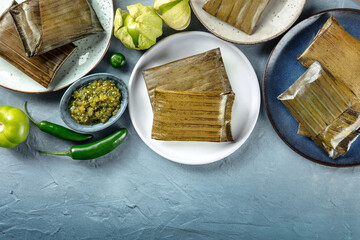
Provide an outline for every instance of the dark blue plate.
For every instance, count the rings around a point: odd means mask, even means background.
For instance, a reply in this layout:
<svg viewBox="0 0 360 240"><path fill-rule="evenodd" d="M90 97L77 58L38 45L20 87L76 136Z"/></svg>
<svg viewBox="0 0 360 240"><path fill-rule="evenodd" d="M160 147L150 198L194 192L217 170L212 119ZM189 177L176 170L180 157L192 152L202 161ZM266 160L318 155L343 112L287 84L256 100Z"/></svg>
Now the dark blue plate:
<svg viewBox="0 0 360 240"><path fill-rule="evenodd" d="M272 52L269 58L264 75L263 90L263 95L268 116L274 128L283 141L296 152L306 158L321 164L340 167L349 166L360 165L360 140L355 141L346 155L333 160L311 140L308 138L297 134L298 124L285 107L276 97L284 91L300 77L306 70L296 59L306 48L329 17L334 16L346 30L354 36L360 39L360 11L355 9L333 9L318 13L304 20L291 29L279 42Z"/></svg>

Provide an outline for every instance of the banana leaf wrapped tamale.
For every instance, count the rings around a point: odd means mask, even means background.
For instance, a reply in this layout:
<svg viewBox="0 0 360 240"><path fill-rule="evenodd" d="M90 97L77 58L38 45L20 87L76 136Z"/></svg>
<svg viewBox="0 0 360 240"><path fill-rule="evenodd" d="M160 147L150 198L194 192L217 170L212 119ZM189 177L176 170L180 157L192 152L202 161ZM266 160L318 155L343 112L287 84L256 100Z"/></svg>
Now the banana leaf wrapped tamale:
<svg viewBox="0 0 360 240"><path fill-rule="evenodd" d="M335 158L341 155L345 155L348 150L350 149L351 143L355 141L360 133L360 103L355 103L346 110L336 119L322 132L318 135L314 137L300 124L299 123L298 134L314 139L312 140L319 145L324 151L328 152L330 157ZM331 142L327 141L327 139L331 139Z"/></svg>
<svg viewBox="0 0 360 240"><path fill-rule="evenodd" d="M233 141L231 130L231 113L235 95L232 91L176 91L156 89L154 96L154 118L152 130L152 138L159 140L174 141L199 141L220 142Z"/></svg>
<svg viewBox="0 0 360 240"><path fill-rule="evenodd" d="M248 34L252 34L253 31L263 12L267 6L270 0L208 0L203 7L205 11L221 20L226 22Z"/></svg>
<svg viewBox="0 0 360 240"><path fill-rule="evenodd" d="M360 98L360 41L345 30L334 17L330 17L317 34L311 43L303 53L298 58L299 62L306 67L308 67L315 61L317 61L338 80L340 80Z"/></svg>
<svg viewBox="0 0 360 240"><path fill-rule="evenodd" d="M307 131L300 123L298 129L297 134L308 137L311 137L311 134L307 132Z"/></svg>
<svg viewBox="0 0 360 240"><path fill-rule="evenodd" d="M92 34L104 31L97 17L88 0L29 0L9 9L14 19L15 24L25 49L27 57L31 57L45 53L51 50L75 41Z"/></svg>
<svg viewBox="0 0 360 240"><path fill-rule="evenodd" d="M345 155L350 148L351 144L356 140L360 133L360 102L355 103L344 112L328 126L325 130L315 137L312 137L313 141L319 145L323 150L327 152L331 158L336 158L341 155ZM331 141L328 140L331 139Z"/></svg>
<svg viewBox="0 0 360 240"><path fill-rule="evenodd" d="M15 27L13 19L7 10L0 18L0 56L40 84L45 87L48 87L55 75L65 61L75 49L75 45L69 44L53 50L45 54L31 58L26 57L23 46Z"/></svg>
<svg viewBox="0 0 360 240"><path fill-rule="evenodd" d="M351 143L357 136L360 125L358 107L359 99L348 87L325 70L324 70L319 62L314 62L304 74L287 90L278 97L298 122L306 135L312 138L312 140L333 158L343 155L347 152Z"/></svg>
<svg viewBox="0 0 360 240"><path fill-rule="evenodd" d="M183 91L200 91L204 90L213 91L231 91L231 86L228 78L226 72L219 47L217 48L206 52L181 59L156 67L144 70L143 75L147 87L150 100L153 106L153 100L155 88L161 89Z"/></svg>
<svg viewBox="0 0 360 240"><path fill-rule="evenodd" d="M216 142L233 141L231 130L231 115L233 103L235 95L232 91L219 48L181 59L153 68L144 70L143 75L148 90L149 98L153 108L154 118L152 133L152 138L160 140L193 141L209 141Z"/></svg>

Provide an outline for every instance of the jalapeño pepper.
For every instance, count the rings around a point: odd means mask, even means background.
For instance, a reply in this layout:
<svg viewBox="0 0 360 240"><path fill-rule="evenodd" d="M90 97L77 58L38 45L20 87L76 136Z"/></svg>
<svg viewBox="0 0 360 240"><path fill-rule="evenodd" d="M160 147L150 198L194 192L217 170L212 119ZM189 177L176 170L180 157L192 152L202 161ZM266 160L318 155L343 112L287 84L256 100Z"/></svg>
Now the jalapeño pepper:
<svg viewBox="0 0 360 240"><path fill-rule="evenodd" d="M94 136L87 134L81 134L64 127L47 121L36 122L31 118L26 110L26 106L27 102L25 102L24 105L24 110L25 114L40 130L56 137L63 138L61 139L72 141L76 141L78 142L88 140L92 138Z"/></svg>
<svg viewBox="0 0 360 240"><path fill-rule="evenodd" d="M120 145L125 139L127 135L127 129L120 129L120 130L102 139L95 142L82 145L77 145L73 146L66 152L56 152L38 151L41 153L62 156L66 156L70 157L75 160L88 160L97 158L107 154L112 151Z"/></svg>

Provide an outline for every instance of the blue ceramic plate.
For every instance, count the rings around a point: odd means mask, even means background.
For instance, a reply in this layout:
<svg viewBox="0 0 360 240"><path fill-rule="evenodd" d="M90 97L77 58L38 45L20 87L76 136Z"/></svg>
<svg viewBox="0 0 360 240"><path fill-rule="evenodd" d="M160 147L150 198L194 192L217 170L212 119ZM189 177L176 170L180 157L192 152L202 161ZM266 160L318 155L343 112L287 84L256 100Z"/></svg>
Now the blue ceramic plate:
<svg viewBox="0 0 360 240"><path fill-rule="evenodd" d="M110 126L116 122L121 116L124 112L127 106L128 102L128 90L126 84L122 80L118 78L113 75L106 73L94 73L96 74L89 75L80 79L70 86L65 92L60 102L60 110L61 116L66 125L75 130L79 132L86 133L90 133L99 131L104 129ZM113 81L120 90L122 95L120 108L115 116L112 116L108 121L104 123L100 123L92 125L83 125L79 124L71 118L70 112L68 107L72 96L72 93L76 90L88 84L93 81L97 80L102 79L109 80Z"/></svg>
<svg viewBox="0 0 360 240"><path fill-rule="evenodd" d="M346 30L354 36L360 39L360 11L353 9L334 9L318 13L304 20L291 29L281 40L270 55L264 75L263 92L266 110L269 118L274 128L283 141L295 151L304 157L311 160L325 165L342 167L343 166L352 166L360 164L360 140L355 141L346 155L333 160L313 142L308 138L297 134L298 124L285 107L276 97L283 92L301 76L307 70L297 61L297 57L303 52L313 39L317 33L330 16L334 16Z"/></svg>

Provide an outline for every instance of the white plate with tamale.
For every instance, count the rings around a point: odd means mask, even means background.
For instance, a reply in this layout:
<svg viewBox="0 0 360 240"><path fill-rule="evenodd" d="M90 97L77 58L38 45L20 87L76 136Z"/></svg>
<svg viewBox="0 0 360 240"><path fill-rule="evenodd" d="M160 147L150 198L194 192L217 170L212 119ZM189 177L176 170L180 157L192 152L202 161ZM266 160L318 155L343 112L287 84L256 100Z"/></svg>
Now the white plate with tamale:
<svg viewBox="0 0 360 240"><path fill-rule="evenodd" d="M306 0L232 0L189 0L194 13L201 23L213 34L227 41L239 44L255 44L268 41L282 34L293 25L300 15L305 5Z"/></svg>
<svg viewBox="0 0 360 240"><path fill-rule="evenodd" d="M212 35L213 34L202 32L185 32L172 35L162 40L144 54L137 63L130 78L129 87L129 112L134 127L141 138L152 150L165 158L178 163L194 165L205 164L220 160L227 157L241 147L250 135L256 123L258 117L260 106L260 90L258 80L254 70L251 64L243 53L235 46ZM200 55L205 52L216 51L213 49L219 49L221 53L223 66L225 67L228 80L232 88L231 93L235 93L235 98L232 105L231 128L232 136L225 141L201 141L201 136L188 141L184 140L167 140L174 139L171 135L173 129L174 136L178 133L176 128L172 129L166 126L162 127L166 130L169 138L165 140L161 140L151 131L155 131L153 128L155 107L148 92L149 83L145 81L143 73L151 69L155 69L160 66L164 66L171 67L173 63L180 59L187 59L196 55ZM187 76L185 72L177 71L168 68L169 77L175 72L182 74L187 81L191 79L191 75ZM155 100L158 93L162 94L167 90L155 89ZM179 124L186 120L190 120L185 117L177 120ZM205 80L193 78L195 84ZM182 94L181 92L173 91L169 91L173 94ZM174 107L181 108L182 104L175 104ZM213 81L215 76L209 76ZM211 94L215 94L218 92L212 91ZM157 131L162 131L160 130L157 125ZM193 133L188 134L194 137ZM168 115L165 111L164 115Z"/></svg>
<svg viewBox="0 0 360 240"><path fill-rule="evenodd" d="M81 6L86 5L87 9L92 9L89 14L94 17L93 12L95 12L98 20L101 24L104 31L95 34L81 39L74 42L75 46L71 44L66 45L45 53L34 57L26 57L25 52L27 53L25 49L23 55L20 51L23 47L20 40L20 35L14 34L15 30L15 21L13 21L8 10L11 5L17 5L11 0L2 0L0 3L0 31L2 26L5 31L0 32L0 50L0 81L0 86L16 91L30 93L39 93L56 91L68 86L88 73L100 62L109 47L112 34L114 11L114 7L113 0L101 0L103 1L88 0ZM63 11L68 11L65 9L77 6L78 4L70 5L67 0L65 6L60 6ZM7 34L16 39L16 41L6 40ZM70 45L74 46L73 49L65 48ZM22 0L18 0L19 5L25 2ZM80 16L81 12L73 18L76 22L76 16ZM76 33L83 32L78 29ZM14 49L18 49L17 53ZM66 53L66 57L62 56ZM76 26L79 26L78 21ZM81 16L85 15L83 12ZM91 7L87 4L90 3Z"/></svg>

